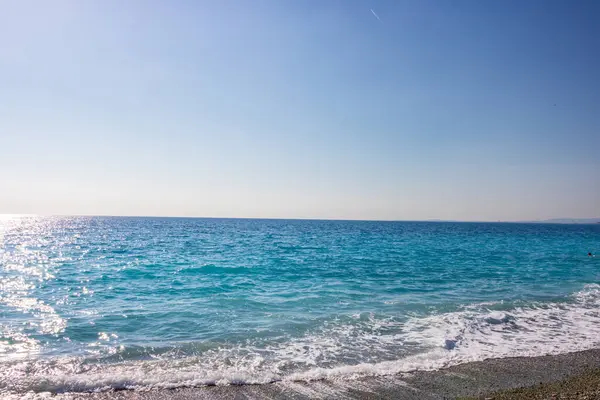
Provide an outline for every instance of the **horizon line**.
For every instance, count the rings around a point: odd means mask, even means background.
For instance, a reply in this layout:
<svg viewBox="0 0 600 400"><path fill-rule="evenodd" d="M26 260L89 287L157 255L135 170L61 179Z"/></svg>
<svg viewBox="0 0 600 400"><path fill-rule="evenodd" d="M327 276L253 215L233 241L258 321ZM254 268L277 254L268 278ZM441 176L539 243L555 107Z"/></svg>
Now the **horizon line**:
<svg viewBox="0 0 600 400"><path fill-rule="evenodd" d="M550 224L555 223L567 224L571 221L581 221L580 224L591 224L600 223L600 217L578 218L554 218L531 220L468 220L446 219L435 218L425 219L354 219L332 218L322 218L282 217L231 217L209 216L187 216L165 215L124 215L102 214L62 214L0 213L0 217L87 217L92 218L96 217L117 218L146 218L199 219L253 220L298 221L321 221L344 222L440 222L463 223L546 223ZM559 221L566 221L568 222L557 222Z"/></svg>

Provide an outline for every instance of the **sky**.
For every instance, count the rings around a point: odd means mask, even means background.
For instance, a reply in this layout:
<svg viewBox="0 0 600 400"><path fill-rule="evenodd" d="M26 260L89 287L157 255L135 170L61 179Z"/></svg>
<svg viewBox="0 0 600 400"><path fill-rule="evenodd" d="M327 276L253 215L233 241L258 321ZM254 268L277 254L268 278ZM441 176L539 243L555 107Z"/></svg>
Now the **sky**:
<svg viewBox="0 0 600 400"><path fill-rule="evenodd" d="M481 221L600 217L600 2L593 0L511 0L505 1L447 0L269 0L169 1L147 0L0 0L0 213L227 217L410 220L443 219Z"/></svg>

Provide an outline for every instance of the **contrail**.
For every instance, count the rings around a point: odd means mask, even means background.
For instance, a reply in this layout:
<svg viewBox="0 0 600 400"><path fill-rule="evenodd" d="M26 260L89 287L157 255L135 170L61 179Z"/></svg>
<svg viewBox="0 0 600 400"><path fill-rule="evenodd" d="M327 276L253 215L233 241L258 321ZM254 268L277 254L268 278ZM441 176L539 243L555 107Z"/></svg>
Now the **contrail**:
<svg viewBox="0 0 600 400"><path fill-rule="evenodd" d="M370 10L375 17L376 18L382 23L383 23L379 17L373 9L370 9Z"/></svg>

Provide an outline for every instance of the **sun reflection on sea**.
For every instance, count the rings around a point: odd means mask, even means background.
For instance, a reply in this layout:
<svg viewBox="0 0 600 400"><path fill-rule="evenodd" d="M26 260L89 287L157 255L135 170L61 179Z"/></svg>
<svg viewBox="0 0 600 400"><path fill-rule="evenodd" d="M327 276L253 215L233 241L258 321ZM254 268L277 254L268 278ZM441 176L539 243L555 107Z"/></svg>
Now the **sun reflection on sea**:
<svg viewBox="0 0 600 400"><path fill-rule="evenodd" d="M67 325L66 320L59 315L51 305L35 297L35 289L47 281L56 278L52 272L55 267L49 260L47 254L49 243L47 238L58 219L26 215L2 214L0 220L0 360L26 357L38 354L42 346L40 340L34 336L47 335L57 335L63 332Z"/></svg>

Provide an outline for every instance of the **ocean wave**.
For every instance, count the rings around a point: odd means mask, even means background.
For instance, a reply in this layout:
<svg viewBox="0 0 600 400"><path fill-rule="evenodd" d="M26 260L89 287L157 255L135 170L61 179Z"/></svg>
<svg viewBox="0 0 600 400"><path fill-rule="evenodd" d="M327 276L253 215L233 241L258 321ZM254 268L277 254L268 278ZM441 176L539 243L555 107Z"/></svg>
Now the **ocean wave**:
<svg viewBox="0 0 600 400"><path fill-rule="evenodd" d="M557 354L590 349L600 346L600 285L590 284L561 302L519 304L512 307L498 307L493 303L468 304L457 311L401 319L364 313L323 323L321 328L296 338L286 337L270 338L263 342L246 341L233 345L222 344L203 349L196 355L178 358L175 350L171 353L165 352L150 360L127 360L124 354L121 361L117 361L119 353L112 354L110 362L79 357L12 361L1 364L0 372L0 393L53 392L84 392L123 389L141 390L212 385L261 384L280 381L306 381L388 375L421 370L434 370L458 364L492 358Z"/></svg>

